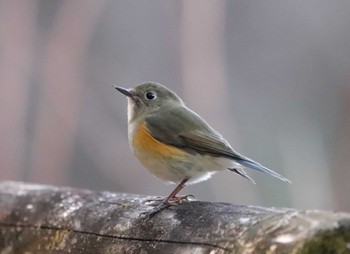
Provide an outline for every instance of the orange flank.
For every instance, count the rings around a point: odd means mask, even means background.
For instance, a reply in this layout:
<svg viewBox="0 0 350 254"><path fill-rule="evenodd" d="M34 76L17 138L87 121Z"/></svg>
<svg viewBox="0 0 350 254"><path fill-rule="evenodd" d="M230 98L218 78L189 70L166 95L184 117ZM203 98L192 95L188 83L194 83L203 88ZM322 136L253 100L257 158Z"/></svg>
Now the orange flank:
<svg viewBox="0 0 350 254"><path fill-rule="evenodd" d="M150 156L159 157L172 157L185 156L188 154L187 153L173 146L165 144L159 141L152 137L145 124L144 122L143 124L139 126L137 130L135 132L132 140L134 148L139 152L149 154Z"/></svg>

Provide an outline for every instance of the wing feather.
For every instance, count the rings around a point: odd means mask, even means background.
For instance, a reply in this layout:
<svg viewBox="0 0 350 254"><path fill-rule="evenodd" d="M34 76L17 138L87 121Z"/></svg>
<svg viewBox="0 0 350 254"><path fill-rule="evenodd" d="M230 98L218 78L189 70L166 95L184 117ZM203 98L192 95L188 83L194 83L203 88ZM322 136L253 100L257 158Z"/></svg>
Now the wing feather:
<svg viewBox="0 0 350 254"><path fill-rule="evenodd" d="M211 154L209 155L229 158L244 166L271 175L283 181L290 182L288 179L254 161L236 152L223 137L199 116L197 114L186 107L182 106L183 107L176 107L162 108L162 110L151 115L145 119L147 126L153 137L162 142L173 146L181 148L190 153Z"/></svg>

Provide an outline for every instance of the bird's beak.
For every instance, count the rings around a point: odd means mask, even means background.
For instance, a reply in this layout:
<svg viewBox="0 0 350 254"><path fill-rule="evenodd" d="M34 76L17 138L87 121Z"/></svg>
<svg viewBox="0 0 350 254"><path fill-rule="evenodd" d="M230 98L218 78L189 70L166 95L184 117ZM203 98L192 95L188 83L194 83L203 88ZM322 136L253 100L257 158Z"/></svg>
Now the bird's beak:
<svg viewBox="0 0 350 254"><path fill-rule="evenodd" d="M123 94L127 96L127 97L131 97L132 99L133 95L131 91L131 89L128 89L120 87L113 85L113 87Z"/></svg>

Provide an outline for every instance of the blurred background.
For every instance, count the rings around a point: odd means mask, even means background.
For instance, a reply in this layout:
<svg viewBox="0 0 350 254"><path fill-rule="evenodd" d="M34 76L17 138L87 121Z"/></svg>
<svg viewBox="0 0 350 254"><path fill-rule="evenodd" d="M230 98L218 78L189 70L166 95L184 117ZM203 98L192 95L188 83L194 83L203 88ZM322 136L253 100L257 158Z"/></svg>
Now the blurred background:
<svg viewBox="0 0 350 254"><path fill-rule="evenodd" d="M112 83L129 88L143 81L157 81L169 87L181 96L188 105L203 117L229 141L236 150L291 179L292 184L286 184L264 174L247 171L257 181L256 186L228 171L217 174L208 181L185 188L181 194L192 193L200 200L231 202L242 204L350 211L350 172L348 162L350 151L350 3L346 0L248 1L145 0L77 0L73 1L17 0L0 0L0 180L11 180L153 195L167 195L175 187L166 185L146 171L134 158L127 142L126 98L112 87Z"/></svg>

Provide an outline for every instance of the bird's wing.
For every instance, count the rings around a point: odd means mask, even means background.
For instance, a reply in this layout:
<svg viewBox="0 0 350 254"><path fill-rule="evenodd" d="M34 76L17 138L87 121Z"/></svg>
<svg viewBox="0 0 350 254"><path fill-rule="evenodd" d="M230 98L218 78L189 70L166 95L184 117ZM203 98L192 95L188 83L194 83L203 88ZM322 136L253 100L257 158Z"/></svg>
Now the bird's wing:
<svg viewBox="0 0 350 254"><path fill-rule="evenodd" d="M286 182L290 182L287 178L236 152L232 148L226 140L206 122L199 116L196 113L185 107L167 107L149 116L145 119L146 125L152 136L156 139L164 143L181 148L190 153L209 154L213 156L224 157L229 158L246 167L268 174Z"/></svg>
<svg viewBox="0 0 350 254"><path fill-rule="evenodd" d="M175 107L167 109L162 108L162 111L145 118L147 128L148 128L152 136L161 142L181 148L191 153L209 154L215 156L227 157L233 159L244 159L244 157L235 152L224 138L217 132L208 125L205 121L192 111L184 107Z"/></svg>

